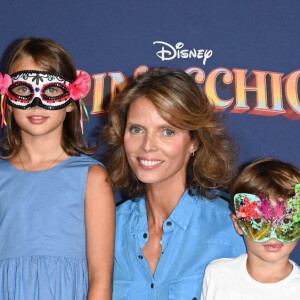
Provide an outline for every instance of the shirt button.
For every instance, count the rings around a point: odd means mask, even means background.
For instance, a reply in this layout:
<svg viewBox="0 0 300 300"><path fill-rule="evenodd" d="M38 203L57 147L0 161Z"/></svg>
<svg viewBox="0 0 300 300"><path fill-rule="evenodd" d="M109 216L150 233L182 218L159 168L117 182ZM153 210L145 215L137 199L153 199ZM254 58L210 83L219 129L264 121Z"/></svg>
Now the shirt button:
<svg viewBox="0 0 300 300"><path fill-rule="evenodd" d="M146 234L148 233L144 233L143 236L145 239L146 239L148 235Z"/></svg>
<svg viewBox="0 0 300 300"><path fill-rule="evenodd" d="M154 283L150 283L152 284L150 285L153 290L154 287Z"/></svg>
<svg viewBox="0 0 300 300"><path fill-rule="evenodd" d="M143 259L143 256L141 255L138 256L139 259Z"/></svg>
<svg viewBox="0 0 300 300"><path fill-rule="evenodd" d="M170 222L169 220L167 223L167 226L171 226L172 224L171 220Z"/></svg>

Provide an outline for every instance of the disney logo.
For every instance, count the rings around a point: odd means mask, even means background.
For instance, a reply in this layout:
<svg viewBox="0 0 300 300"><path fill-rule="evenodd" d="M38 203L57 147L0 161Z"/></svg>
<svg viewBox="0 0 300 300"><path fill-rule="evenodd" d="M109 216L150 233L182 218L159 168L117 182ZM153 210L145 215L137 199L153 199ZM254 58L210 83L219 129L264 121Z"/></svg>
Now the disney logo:
<svg viewBox="0 0 300 300"><path fill-rule="evenodd" d="M188 50L190 49L181 49L184 47L184 43L180 42L178 42L175 46L175 47L165 42L161 41L156 41L152 43L154 44L158 44L162 45L162 49L155 53L162 61L169 60L171 60L175 58L181 58L185 59L188 58L192 58L203 59L203 65L205 65L208 58L209 58L213 55L213 51L208 49L195 49L195 48Z"/></svg>

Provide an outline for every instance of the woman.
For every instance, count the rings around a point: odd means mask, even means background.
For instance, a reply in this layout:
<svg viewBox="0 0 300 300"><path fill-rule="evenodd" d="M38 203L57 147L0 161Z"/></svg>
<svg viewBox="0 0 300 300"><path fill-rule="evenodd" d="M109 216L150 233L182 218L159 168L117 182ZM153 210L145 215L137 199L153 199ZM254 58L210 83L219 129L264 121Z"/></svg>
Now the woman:
<svg viewBox="0 0 300 300"><path fill-rule="evenodd" d="M235 233L227 203L216 196L216 188L225 188L231 179L234 151L232 145L221 120L213 112L213 108L208 100L200 91L193 79L183 71L172 71L165 69L155 69L141 76L126 87L113 101L110 108L111 124L103 131L111 147L109 152L110 158L109 170L116 188L126 188L132 199L125 202L117 208L117 218L113 299L177 299L200 299L203 273L206 266L211 260L223 257L233 257L245 252L245 248L242 239Z"/></svg>

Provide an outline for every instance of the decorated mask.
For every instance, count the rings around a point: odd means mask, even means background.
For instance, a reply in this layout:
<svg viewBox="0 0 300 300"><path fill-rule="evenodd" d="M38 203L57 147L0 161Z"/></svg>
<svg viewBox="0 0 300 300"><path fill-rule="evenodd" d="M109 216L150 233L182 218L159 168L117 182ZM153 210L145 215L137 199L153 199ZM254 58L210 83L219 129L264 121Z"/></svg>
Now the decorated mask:
<svg viewBox="0 0 300 300"><path fill-rule="evenodd" d="M256 195L244 193L239 193L234 196L234 206L236 215L238 219L238 222L244 233L246 235L252 240L258 242L265 242L272 238L274 238L281 242L286 243L294 241L300 238L300 184L295 185L295 195L286 201L279 201L275 204L272 204L264 195Z"/></svg>
<svg viewBox="0 0 300 300"><path fill-rule="evenodd" d="M1 128L5 124L6 126L5 115L6 98L9 105L19 109L28 109L37 106L50 110L56 110L61 109L70 104L72 100L79 102L81 116L80 121L82 131L83 133L83 111L84 111L89 121L89 116L85 105L82 98L88 94L90 83L90 79L88 75L80 72L75 81L71 82L59 74L51 72L32 70L25 70L14 73L10 77L7 73L4 78L0 72L1 113L2 115Z"/></svg>
<svg viewBox="0 0 300 300"><path fill-rule="evenodd" d="M16 108L22 109L26 109L39 106L45 109L54 110L60 109L68 105L71 101L71 97L68 89L70 84L68 80L56 73L40 71L21 71L11 75L12 83L9 87L7 93L7 100L8 104Z"/></svg>

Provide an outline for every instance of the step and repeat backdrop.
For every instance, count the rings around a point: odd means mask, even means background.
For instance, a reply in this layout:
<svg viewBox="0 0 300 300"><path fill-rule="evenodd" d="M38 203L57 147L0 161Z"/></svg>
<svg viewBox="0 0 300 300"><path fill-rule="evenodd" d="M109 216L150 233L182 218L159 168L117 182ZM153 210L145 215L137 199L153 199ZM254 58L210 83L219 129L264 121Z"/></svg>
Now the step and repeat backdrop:
<svg viewBox="0 0 300 300"><path fill-rule="evenodd" d="M105 143L99 139L99 131L107 121L105 109L114 96L123 89L131 79L153 67L164 66L175 69L182 69L189 73L204 90L216 107L216 111L227 115L229 129L240 145L240 166L260 157L275 157L294 164L300 168L299 150L300 146L300 103L299 99L300 53L300 15L300 4L298 0L280 1L243 1L155 0L136 0L84 1L74 0L28 1L16 0L12 1L2 1L0 13L0 71L4 73L8 57L12 48L19 39L25 37L48 37L61 43L72 55L78 68L90 75L91 85L89 92L85 99L90 116L90 122L84 122L84 133L90 144L99 143L99 150L95 157L101 161L105 152ZM300 245L293 254L293 259L300 263Z"/></svg>

